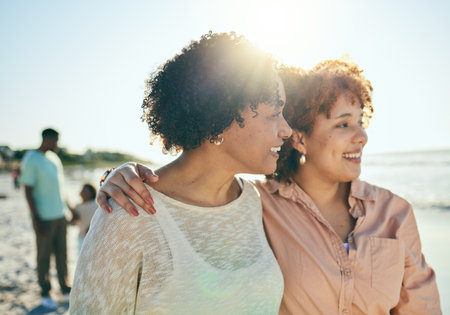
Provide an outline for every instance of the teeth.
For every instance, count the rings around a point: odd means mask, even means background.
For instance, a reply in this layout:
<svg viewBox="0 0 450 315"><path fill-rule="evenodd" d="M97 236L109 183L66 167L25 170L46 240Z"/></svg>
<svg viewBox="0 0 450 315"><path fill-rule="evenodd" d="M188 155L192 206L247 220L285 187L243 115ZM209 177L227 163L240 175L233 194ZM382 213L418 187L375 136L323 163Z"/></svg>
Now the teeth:
<svg viewBox="0 0 450 315"><path fill-rule="evenodd" d="M273 147L269 150L272 152L276 152L275 153L281 150L281 147Z"/></svg>
<svg viewBox="0 0 450 315"><path fill-rule="evenodd" d="M357 153L344 153L343 156L345 158L360 158L361 156L361 152Z"/></svg>

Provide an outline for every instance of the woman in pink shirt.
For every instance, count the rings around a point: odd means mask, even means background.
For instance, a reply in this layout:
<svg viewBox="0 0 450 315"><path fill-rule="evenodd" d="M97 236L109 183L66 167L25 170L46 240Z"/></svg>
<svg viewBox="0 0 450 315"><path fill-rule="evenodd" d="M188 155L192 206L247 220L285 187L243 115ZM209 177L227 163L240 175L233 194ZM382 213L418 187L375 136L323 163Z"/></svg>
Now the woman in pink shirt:
<svg viewBox="0 0 450 315"><path fill-rule="evenodd" d="M441 314L439 298L434 272L426 263L422 254L420 240L412 208L408 202L387 190L359 180L362 152L368 138L365 129L373 111L371 98L372 86L355 64L341 60L329 60L319 64L309 72L294 68L284 68L280 75L285 85L287 100L285 116L293 130L293 135L282 148L276 173L263 182L257 182L263 205L263 215L266 235L275 254L284 276L285 290L279 314ZM110 195L126 208L131 208L129 201L118 188L122 189L141 206L151 197L139 178L154 180L150 170L140 165L129 163L118 170L102 188L99 204L104 207L106 194Z"/></svg>

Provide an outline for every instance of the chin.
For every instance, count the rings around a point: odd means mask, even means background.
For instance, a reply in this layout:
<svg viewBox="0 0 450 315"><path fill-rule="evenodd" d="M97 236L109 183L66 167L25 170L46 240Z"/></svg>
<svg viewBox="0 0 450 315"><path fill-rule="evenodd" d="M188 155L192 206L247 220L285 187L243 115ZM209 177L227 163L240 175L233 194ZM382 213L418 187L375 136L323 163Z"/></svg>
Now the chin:
<svg viewBox="0 0 450 315"><path fill-rule="evenodd" d="M360 172L358 172L358 173L347 177L347 178L346 182L350 182L359 178L360 174Z"/></svg>
<svg viewBox="0 0 450 315"><path fill-rule="evenodd" d="M259 174L269 175L274 173L275 171L276 173L277 165L278 164L274 163L275 164L270 167L267 167L264 172L260 172Z"/></svg>
<svg viewBox="0 0 450 315"><path fill-rule="evenodd" d="M276 164L275 166L267 167L262 167L258 169L255 169L251 171L245 173L254 174L261 174L266 175L273 174L276 170Z"/></svg>

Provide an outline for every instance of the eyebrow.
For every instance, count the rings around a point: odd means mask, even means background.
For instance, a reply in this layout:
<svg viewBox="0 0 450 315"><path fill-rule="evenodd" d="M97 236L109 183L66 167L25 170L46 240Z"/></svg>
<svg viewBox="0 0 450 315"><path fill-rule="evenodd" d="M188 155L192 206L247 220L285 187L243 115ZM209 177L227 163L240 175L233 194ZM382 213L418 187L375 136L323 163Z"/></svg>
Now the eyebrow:
<svg viewBox="0 0 450 315"><path fill-rule="evenodd" d="M336 120L339 119L346 117L350 117L354 116L350 113L346 113L342 114L338 116L335 118ZM363 117L364 113L361 113L360 117Z"/></svg>

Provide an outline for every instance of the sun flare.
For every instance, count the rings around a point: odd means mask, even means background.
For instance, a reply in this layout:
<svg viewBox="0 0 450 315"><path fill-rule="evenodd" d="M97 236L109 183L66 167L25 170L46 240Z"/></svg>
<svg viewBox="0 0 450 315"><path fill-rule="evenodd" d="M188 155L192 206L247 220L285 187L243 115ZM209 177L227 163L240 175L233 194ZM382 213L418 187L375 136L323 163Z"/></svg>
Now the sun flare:
<svg viewBox="0 0 450 315"><path fill-rule="evenodd" d="M325 33L328 21L325 15L318 14L321 10L320 4L310 1L299 1L283 0L278 2L268 1L255 1L243 2L240 11L246 17L241 30L243 34L262 48L274 54L283 62L306 68L309 68L319 61L321 45L319 38Z"/></svg>

